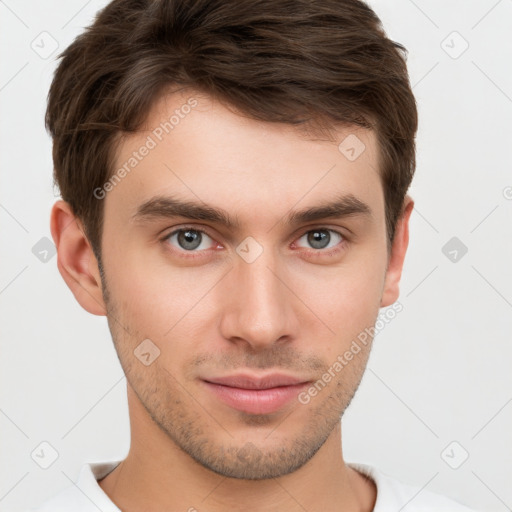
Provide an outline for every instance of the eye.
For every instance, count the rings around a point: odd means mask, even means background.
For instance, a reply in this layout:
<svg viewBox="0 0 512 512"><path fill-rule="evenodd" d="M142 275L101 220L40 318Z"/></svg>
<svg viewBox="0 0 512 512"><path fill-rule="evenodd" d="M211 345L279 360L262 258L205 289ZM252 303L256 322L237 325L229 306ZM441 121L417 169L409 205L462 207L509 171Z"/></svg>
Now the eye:
<svg viewBox="0 0 512 512"><path fill-rule="evenodd" d="M298 241L305 239L306 243L312 248L316 250L324 250L333 248L345 241L344 237L339 233L331 229L323 228L307 231L303 236L298 239Z"/></svg>
<svg viewBox="0 0 512 512"><path fill-rule="evenodd" d="M160 240L165 243L172 246L172 250L182 254L189 253L189 257L198 256L209 249L222 247L205 231L194 227L183 227L173 231ZM318 255L333 255L344 249L347 242L344 235L335 230L326 228L319 228L310 230L303 234L297 241L293 243L294 246L303 247L302 243L306 243L311 256Z"/></svg>
<svg viewBox="0 0 512 512"><path fill-rule="evenodd" d="M192 228L182 228L172 232L163 239L163 241L169 242L178 249L189 252L197 252L211 248L216 245L211 237L204 231Z"/></svg>

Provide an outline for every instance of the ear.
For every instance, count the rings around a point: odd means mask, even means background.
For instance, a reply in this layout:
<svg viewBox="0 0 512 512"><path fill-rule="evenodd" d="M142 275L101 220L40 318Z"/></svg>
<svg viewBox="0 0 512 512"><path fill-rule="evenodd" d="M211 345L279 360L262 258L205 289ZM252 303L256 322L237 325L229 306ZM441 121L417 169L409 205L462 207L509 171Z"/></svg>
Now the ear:
<svg viewBox="0 0 512 512"><path fill-rule="evenodd" d="M80 305L87 311L95 315L106 316L106 308L104 303L99 269L97 260L84 232L81 222L73 213L69 203L59 200L53 205L50 222L51 232L57 251L57 265L60 273Z"/></svg>
<svg viewBox="0 0 512 512"><path fill-rule="evenodd" d="M414 206L414 202L410 196L405 196L402 212L397 224L389 258L381 300L381 307L385 307L394 303L399 298L399 286L404 260L408 245L409 239L409 219Z"/></svg>

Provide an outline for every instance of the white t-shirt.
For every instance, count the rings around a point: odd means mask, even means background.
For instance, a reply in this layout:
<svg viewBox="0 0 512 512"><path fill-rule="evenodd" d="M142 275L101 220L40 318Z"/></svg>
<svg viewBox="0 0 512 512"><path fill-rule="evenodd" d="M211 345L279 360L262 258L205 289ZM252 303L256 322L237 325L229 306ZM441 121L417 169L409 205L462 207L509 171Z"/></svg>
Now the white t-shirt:
<svg viewBox="0 0 512 512"><path fill-rule="evenodd" d="M448 498L419 487L404 483L370 465L358 463L346 463L352 468L368 476L375 482L377 489L377 496L373 512L397 512L407 505L403 512L477 512L449 498ZM122 512L113 502L96 482L112 471L121 461L87 463L82 466L75 485L70 485L59 493L47 500L37 508L33 509L27 512Z"/></svg>

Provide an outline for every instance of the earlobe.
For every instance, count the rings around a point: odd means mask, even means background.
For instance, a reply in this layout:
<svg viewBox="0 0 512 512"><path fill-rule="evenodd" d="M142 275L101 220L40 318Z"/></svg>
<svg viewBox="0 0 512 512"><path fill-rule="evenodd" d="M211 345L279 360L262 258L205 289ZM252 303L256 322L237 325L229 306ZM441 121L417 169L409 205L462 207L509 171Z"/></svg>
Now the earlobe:
<svg viewBox="0 0 512 512"><path fill-rule="evenodd" d="M73 213L69 204L63 200L59 200L53 205L50 222L51 232L57 251L57 266L64 280L81 306L92 315L106 316L106 311L97 261L90 245L83 231L81 222Z"/></svg>
<svg viewBox="0 0 512 512"><path fill-rule="evenodd" d="M414 202L410 196L406 196L404 200L404 205L400 219L398 220L393 241L387 269L385 279L381 301L381 307L385 307L395 303L399 296L399 286L405 257L409 240L409 219L414 206Z"/></svg>

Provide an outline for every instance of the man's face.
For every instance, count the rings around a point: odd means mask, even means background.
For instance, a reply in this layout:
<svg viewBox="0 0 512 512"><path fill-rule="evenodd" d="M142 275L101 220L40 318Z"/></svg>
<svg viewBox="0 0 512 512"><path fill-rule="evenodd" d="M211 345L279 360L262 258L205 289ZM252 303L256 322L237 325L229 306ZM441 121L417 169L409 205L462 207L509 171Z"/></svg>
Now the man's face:
<svg viewBox="0 0 512 512"><path fill-rule="evenodd" d="M114 162L116 171L132 159L129 172L106 194L101 254L106 278L105 300L111 333L129 385L148 413L170 440L202 465L224 475L239 478L269 478L286 474L304 465L333 433L361 380L372 343L360 344L361 350L343 369L332 372L332 366L366 328L373 326L382 303L387 261L384 197L379 175L375 134L367 130L340 128L336 141L311 140L288 125L263 123L239 116L203 95L182 92L164 97L151 109L143 131L123 140ZM191 219L178 216L136 215L139 207L156 196L223 210L237 226L229 226L210 218ZM293 213L325 205L352 194L370 210L343 216L288 222ZM212 382L225 377L242 375L257 383L258 377L277 373L294 378L301 384L285 389L241 391ZM364 143L365 149L354 161L352 152L338 150L338 144L352 133ZM307 401L303 394L331 368L331 380ZM168 134L157 128L174 115ZM192 96L198 101L191 109L183 107Z"/></svg>

